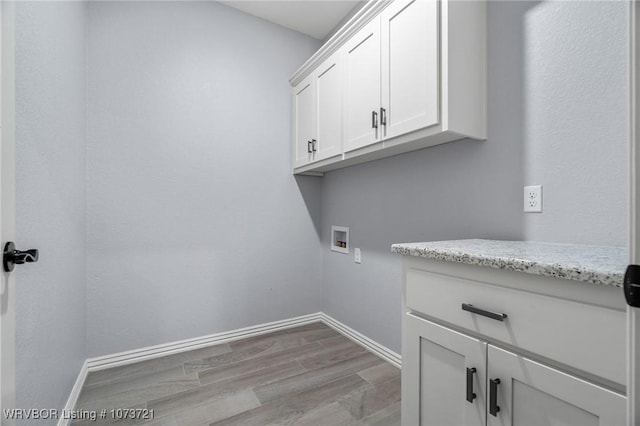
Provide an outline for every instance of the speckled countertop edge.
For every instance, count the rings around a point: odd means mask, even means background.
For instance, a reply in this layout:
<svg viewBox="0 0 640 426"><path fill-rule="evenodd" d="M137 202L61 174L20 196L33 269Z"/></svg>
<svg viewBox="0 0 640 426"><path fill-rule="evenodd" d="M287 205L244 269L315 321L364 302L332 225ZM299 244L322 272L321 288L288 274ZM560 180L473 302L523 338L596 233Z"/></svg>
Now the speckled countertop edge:
<svg viewBox="0 0 640 426"><path fill-rule="evenodd" d="M623 277L628 260L627 249L620 247L579 245L522 241L474 240L459 240L392 244L392 252L407 255L445 261L475 265L545 276L574 280L600 285L622 287Z"/></svg>

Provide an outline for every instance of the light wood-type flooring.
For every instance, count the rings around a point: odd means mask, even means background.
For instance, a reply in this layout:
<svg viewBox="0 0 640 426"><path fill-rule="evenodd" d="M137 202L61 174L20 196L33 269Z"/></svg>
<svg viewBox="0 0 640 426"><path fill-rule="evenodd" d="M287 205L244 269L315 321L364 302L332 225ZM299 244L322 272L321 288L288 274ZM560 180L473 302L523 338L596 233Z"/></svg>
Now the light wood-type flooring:
<svg viewBox="0 0 640 426"><path fill-rule="evenodd" d="M108 414L106 419L97 421L83 420L74 422L73 426L104 424L126 425L131 424L180 426L226 425L259 426L275 424L320 426L341 425L374 425L391 426L400 424L400 371L322 323L307 325L205 348L89 373L75 408L98 412L118 408L145 408L154 410L154 420L139 420L113 421Z"/></svg>

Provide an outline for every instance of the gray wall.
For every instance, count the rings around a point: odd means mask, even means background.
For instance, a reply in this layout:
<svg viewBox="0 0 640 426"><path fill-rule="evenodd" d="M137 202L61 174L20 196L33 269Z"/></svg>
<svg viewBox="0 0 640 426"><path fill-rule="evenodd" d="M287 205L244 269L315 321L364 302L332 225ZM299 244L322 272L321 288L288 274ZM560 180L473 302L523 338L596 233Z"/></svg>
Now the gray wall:
<svg viewBox="0 0 640 426"><path fill-rule="evenodd" d="M627 86L626 63L627 5L622 2L491 2L488 7L488 140L456 142L329 173L322 179L323 311L388 347L400 352L401 290L401 256L390 254L391 243L465 238L524 239L590 244L626 245L627 225ZM351 246L362 248L362 265L354 264L352 256L329 251L330 225L350 226ZM524 184L544 185L544 213L536 215L522 213Z"/></svg>
<svg viewBox="0 0 640 426"><path fill-rule="evenodd" d="M20 248L40 248L40 263L16 267L16 384L16 405L25 408L61 408L66 401L86 355L86 236L85 131L86 119L85 4L78 2L16 2L16 242Z"/></svg>
<svg viewBox="0 0 640 426"><path fill-rule="evenodd" d="M522 73L524 77L523 93L525 109L522 135L525 183L544 185L544 213L540 215L525 215L525 235L526 239L590 244L626 245L628 235L628 136L629 132L628 109L628 2L568 2L562 1L539 4L529 10L521 21L523 25ZM500 22L514 17L497 4L491 7L502 15Z"/></svg>
<svg viewBox="0 0 640 426"><path fill-rule="evenodd" d="M321 247L318 233L320 181L312 178L295 179L290 173L291 107L288 77L320 46L318 41L213 2L93 2L89 3L88 170L88 352L92 356L158 344L316 312L321 308Z"/></svg>
<svg viewBox="0 0 640 426"><path fill-rule="evenodd" d="M60 407L66 400L83 358L208 334L322 310L396 351L400 350L400 257L388 251L393 242L465 238L522 239L621 245L626 244L626 128L626 4L619 2L489 2L489 141L461 141L329 173L323 179L290 176L290 74L318 48L318 41L212 2L137 2L45 3L17 3L17 147L17 240L20 246L41 248L41 263L17 269L17 404L24 407ZM329 252L330 225L350 226L352 247L363 248L363 264L354 264L352 256ZM522 185L544 184L545 212L539 216L522 214ZM577 209L584 199L592 201L586 209Z"/></svg>

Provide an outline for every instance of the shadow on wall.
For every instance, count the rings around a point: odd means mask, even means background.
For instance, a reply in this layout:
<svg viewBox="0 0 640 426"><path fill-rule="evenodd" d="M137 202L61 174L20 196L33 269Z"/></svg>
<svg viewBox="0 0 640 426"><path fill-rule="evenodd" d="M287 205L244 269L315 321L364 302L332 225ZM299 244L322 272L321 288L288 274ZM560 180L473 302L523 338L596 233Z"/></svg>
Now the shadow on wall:
<svg viewBox="0 0 640 426"><path fill-rule="evenodd" d="M503 206L518 216L518 238L512 239L525 239L525 218L522 211L522 187L527 184L525 173L527 160L525 156L526 142L526 111L527 102L525 89L526 85L526 66L525 62L526 42L526 16L531 10L543 2L537 1L508 1L498 4L488 1L488 77L487 81L488 107L488 143L493 140L500 141L506 146L511 143L514 148L510 159L516 167L512 176L503 176L507 181L512 183L511 187L514 197L509 199L509 206ZM493 239L508 239L491 233L483 237Z"/></svg>
<svg viewBox="0 0 640 426"><path fill-rule="evenodd" d="M303 199L311 220L312 220L319 241L321 237L321 202L320 198L321 192L322 178L309 176L294 175L298 188Z"/></svg>

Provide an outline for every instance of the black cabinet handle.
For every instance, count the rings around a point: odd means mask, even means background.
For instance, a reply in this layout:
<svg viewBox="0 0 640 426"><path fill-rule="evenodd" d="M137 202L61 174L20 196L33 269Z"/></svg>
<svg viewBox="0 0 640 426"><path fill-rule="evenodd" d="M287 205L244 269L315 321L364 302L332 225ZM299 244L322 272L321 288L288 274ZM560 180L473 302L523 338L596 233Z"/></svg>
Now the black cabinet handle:
<svg viewBox="0 0 640 426"><path fill-rule="evenodd" d="M310 139L307 143L308 147L308 153L311 153L312 152L311 147L311 143Z"/></svg>
<svg viewBox="0 0 640 426"><path fill-rule="evenodd" d="M476 397L477 396L473 391L473 375L477 372L476 368L466 368L466 399L468 402L473 403L473 401Z"/></svg>
<svg viewBox="0 0 640 426"><path fill-rule="evenodd" d="M315 152L317 151L316 144L316 139L312 139L311 141L312 151Z"/></svg>
<svg viewBox="0 0 640 426"><path fill-rule="evenodd" d="M376 111L372 111L372 128L378 129L378 115Z"/></svg>
<svg viewBox="0 0 640 426"><path fill-rule="evenodd" d="M474 313L483 316L500 321L505 321L503 320L507 318L507 314L488 311L475 307L470 304L462 303L462 310Z"/></svg>
<svg viewBox="0 0 640 426"><path fill-rule="evenodd" d="M498 386L501 382L500 379L490 379L490 392L489 411L492 416L497 417L497 413L500 411L500 407L497 404L497 398Z"/></svg>
<svg viewBox="0 0 640 426"><path fill-rule="evenodd" d="M387 125L386 114L386 109L381 107L380 110L380 119L381 125L385 126Z"/></svg>

